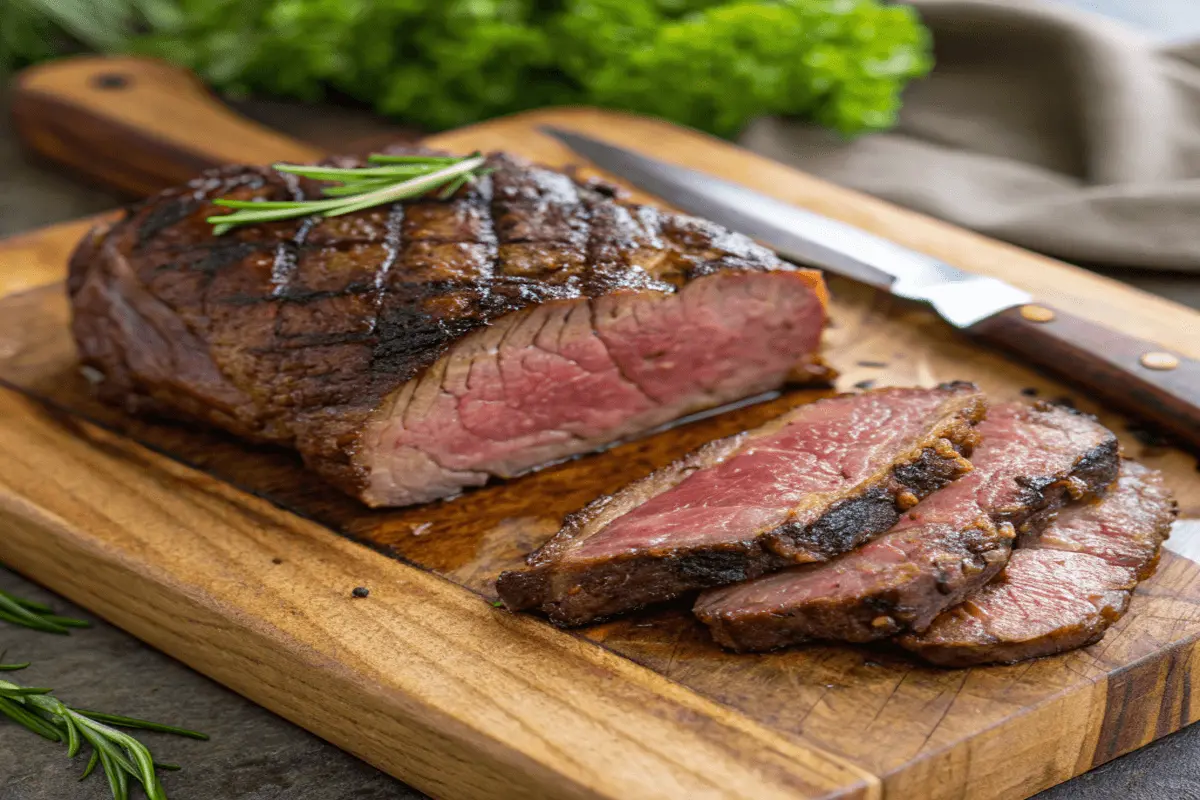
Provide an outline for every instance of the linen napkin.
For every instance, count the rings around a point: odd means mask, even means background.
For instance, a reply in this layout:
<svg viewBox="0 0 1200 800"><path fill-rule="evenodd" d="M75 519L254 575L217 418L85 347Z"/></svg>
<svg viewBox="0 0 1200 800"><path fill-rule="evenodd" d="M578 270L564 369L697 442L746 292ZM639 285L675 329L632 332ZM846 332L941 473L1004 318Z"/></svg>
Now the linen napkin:
<svg viewBox="0 0 1200 800"><path fill-rule="evenodd" d="M915 0L914 4L933 33L937 64L931 76L909 87L897 129L849 141L798 121L762 118L747 129L740 142L756 151L825 178L1023 246L1072 261L1101 265L1200 272L1200 43L1164 48L1107 18L1037 0Z"/></svg>

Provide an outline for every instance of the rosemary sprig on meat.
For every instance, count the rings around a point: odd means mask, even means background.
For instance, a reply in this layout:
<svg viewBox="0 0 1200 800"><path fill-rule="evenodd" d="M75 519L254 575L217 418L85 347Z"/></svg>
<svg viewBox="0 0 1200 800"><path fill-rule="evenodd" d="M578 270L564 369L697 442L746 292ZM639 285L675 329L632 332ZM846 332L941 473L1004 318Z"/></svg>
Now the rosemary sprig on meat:
<svg viewBox="0 0 1200 800"><path fill-rule="evenodd" d="M177 770L179 766L156 762L147 747L120 728L157 731L202 740L209 738L203 733L124 716L108 714L68 706L53 696L50 689L23 687L8 681L0 680L0 714L48 740L66 744L68 758L75 758L86 744L93 750L80 780L86 779L99 765L107 778L114 800L128 800L131 782L141 785L149 800L168 800L157 774L156 769ZM0 664L0 672L25 669L29 664Z"/></svg>
<svg viewBox="0 0 1200 800"><path fill-rule="evenodd" d="M49 633L64 635L68 634L72 628L82 628L90 626L88 621L55 615L50 607L44 604L17 597L0 589L0 621Z"/></svg>
<svg viewBox="0 0 1200 800"><path fill-rule="evenodd" d="M232 209L232 213L208 217L207 221L214 225L214 235L221 235L238 226L314 215L333 217L420 196L440 189L439 197L449 198L463 186L484 174L485 157L478 153L465 157L399 156L379 154L368 156L369 167L351 168L281 164L273 165L276 171L310 179L336 183L323 189L324 200L294 201L237 200L217 199L215 205Z"/></svg>

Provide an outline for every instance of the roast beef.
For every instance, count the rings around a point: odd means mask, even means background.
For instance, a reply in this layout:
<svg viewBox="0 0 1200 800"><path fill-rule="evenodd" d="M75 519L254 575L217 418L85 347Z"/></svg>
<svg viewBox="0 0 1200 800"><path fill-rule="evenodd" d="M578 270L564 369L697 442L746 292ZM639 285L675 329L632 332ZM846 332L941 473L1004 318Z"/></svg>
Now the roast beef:
<svg viewBox="0 0 1200 800"><path fill-rule="evenodd" d="M1000 576L961 604L940 615L923 634L901 637L900 643L932 663L948 666L965 666L987 663L1008 663L1061 652L1094 643L1126 612L1136 583L1152 575L1176 513L1175 504L1159 472L1132 462L1125 462L1118 483L1103 500L1069 507L1039 538L1016 550Z"/></svg>
<svg viewBox="0 0 1200 800"><path fill-rule="evenodd" d="M771 390L789 381L827 380L816 354L825 319L826 294L819 273L791 266L745 237L702 220L624 202L612 190L502 156L492 156L493 173L444 201L431 197L340 217L260 224L215 237L204 217L224 212L211 203L214 198L306 199L321 187L265 168L237 167L220 169L131 209L122 221L93 230L72 258L69 285L81 358L102 375L101 395L130 409L201 420L249 438L296 447L311 468L374 507L428 501L637 435L684 415Z"/></svg>
<svg viewBox="0 0 1200 800"><path fill-rule="evenodd" d="M503 573L498 583L499 594L511 609L540 608L559 624L580 624L706 587L746 580L791 564L827 560L890 528L905 508L971 469L965 457L977 442L974 426L986 412L982 394L971 384L953 384L933 389L889 389L828 399L794 409L757 429L710 443L671 465L574 514L552 540L530 557L528 569Z"/></svg>
<svg viewBox="0 0 1200 800"><path fill-rule="evenodd" d="M1070 499L1104 491L1117 475L1118 459L1117 438L1093 418L1056 406L1033 407L1015 402L992 409L977 430L983 440L972 456L974 471L909 510L890 531L857 549L827 563L794 568L742 584L712 590L700 596L694 611L723 646L742 651L765 650L814 639L865 642L928 626L934 617L992 579L1008 560L1018 528L1025 536L1041 530L1054 512Z"/></svg>

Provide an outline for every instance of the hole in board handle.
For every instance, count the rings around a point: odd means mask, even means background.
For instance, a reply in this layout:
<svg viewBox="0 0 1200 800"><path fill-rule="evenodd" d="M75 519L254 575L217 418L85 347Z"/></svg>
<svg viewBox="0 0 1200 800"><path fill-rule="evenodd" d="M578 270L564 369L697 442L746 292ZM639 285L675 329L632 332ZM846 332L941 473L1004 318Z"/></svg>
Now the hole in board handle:
<svg viewBox="0 0 1200 800"><path fill-rule="evenodd" d="M92 78L92 85L96 88L108 91L125 89L132 83L132 79L126 75L118 73L103 73Z"/></svg>

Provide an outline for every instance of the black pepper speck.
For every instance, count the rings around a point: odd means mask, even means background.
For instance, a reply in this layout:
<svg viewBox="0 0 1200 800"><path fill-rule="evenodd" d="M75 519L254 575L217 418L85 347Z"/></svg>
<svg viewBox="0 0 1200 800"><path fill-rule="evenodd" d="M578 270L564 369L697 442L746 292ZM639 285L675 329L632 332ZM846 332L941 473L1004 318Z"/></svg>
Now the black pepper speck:
<svg viewBox="0 0 1200 800"><path fill-rule="evenodd" d="M368 588L359 586L353 589L352 594L353 598L365 598L369 596L370 592Z"/></svg>
<svg viewBox="0 0 1200 800"><path fill-rule="evenodd" d="M1024 396L1029 397L1037 397L1039 394L1039 390L1034 387L1026 387L1021 389L1020 393Z"/></svg>

